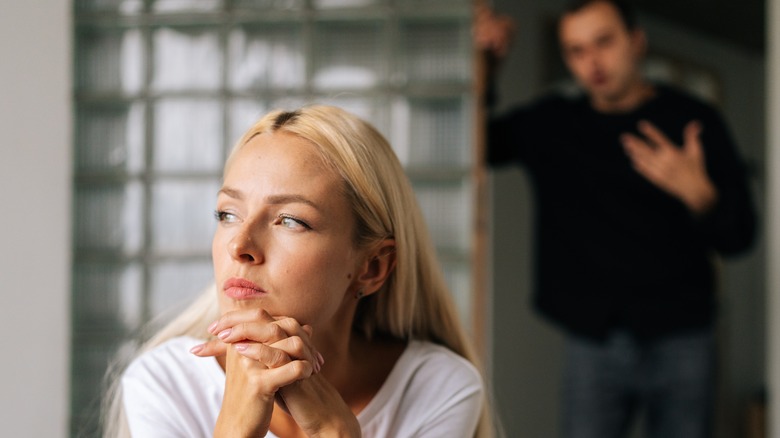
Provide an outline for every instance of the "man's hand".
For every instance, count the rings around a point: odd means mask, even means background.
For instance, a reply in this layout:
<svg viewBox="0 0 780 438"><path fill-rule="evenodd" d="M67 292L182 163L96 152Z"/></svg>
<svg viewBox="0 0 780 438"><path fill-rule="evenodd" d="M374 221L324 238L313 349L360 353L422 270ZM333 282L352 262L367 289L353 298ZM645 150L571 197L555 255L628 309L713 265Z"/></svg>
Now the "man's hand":
<svg viewBox="0 0 780 438"><path fill-rule="evenodd" d="M476 47L481 50L489 53L497 59L501 59L505 57L508 52L515 30L515 25L513 20L509 17L505 15L499 15L486 6L482 5L476 7L473 33Z"/></svg>
<svg viewBox="0 0 780 438"><path fill-rule="evenodd" d="M701 125L695 121L690 122L685 126L683 134L684 142L681 148L673 144L658 128L648 121L641 121L638 130L646 137L642 138L631 134L624 134L621 138L625 150L637 171L656 186L681 200L693 214L701 215L709 211L717 201L718 193L707 173L702 146L700 139Z"/></svg>

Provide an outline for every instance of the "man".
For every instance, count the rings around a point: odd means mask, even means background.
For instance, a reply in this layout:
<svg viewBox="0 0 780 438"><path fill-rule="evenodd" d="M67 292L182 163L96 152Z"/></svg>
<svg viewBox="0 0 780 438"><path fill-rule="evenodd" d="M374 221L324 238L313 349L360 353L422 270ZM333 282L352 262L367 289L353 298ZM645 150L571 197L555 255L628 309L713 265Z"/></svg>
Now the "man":
<svg viewBox="0 0 780 438"><path fill-rule="evenodd" d="M558 34L564 62L585 94L575 99L549 95L490 121L488 159L491 165L520 164L530 173L536 201L536 309L566 331L563 409L563 436L605 438L624 436L639 407L645 409L646 437L710 437L713 404L715 275L711 254L733 254L749 248L754 237L755 219L744 169L724 122L713 108L675 89L648 81L640 71L647 42L625 5L618 0L583 0L573 3L559 19ZM478 12L476 32L477 44L499 56L506 51L510 23L486 10Z"/></svg>

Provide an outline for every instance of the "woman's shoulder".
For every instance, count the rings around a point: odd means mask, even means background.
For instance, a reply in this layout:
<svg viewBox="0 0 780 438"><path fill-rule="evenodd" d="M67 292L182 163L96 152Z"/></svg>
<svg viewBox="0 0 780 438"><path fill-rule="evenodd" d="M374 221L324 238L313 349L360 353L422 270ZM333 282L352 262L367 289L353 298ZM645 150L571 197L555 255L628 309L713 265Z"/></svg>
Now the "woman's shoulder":
<svg viewBox="0 0 780 438"><path fill-rule="evenodd" d="M187 377L200 378L204 375L212 375L221 370L213 358L201 358L189 353L190 348L204 341L191 337L174 337L173 338L142 353L133 360L124 372L123 379L158 380L170 378L169 382L175 382Z"/></svg>
<svg viewBox="0 0 780 438"><path fill-rule="evenodd" d="M141 353L132 361L128 369L138 367L146 363L155 362L178 362L184 360L188 360L188 356L193 356L187 354L190 348L201 342L203 342L191 337L184 336L172 338Z"/></svg>
<svg viewBox="0 0 780 438"><path fill-rule="evenodd" d="M470 361L444 346L427 341L414 340L410 342L399 361L399 365L417 373L428 374L428 372L435 374L444 371L464 380L466 382L473 382L481 384L481 377L479 372L475 366Z"/></svg>
<svg viewBox="0 0 780 438"><path fill-rule="evenodd" d="M132 361L121 377L121 390L125 414L130 428L134 436L209 436L216 422L224 391L225 376L214 357L201 358L189 353L190 348L204 341L195 338L181 337L169 340L141 354Z"/></svg>
<svg viewBox="0 0 780 438"><path fill-rule="evenodd" d="M389 397L414 398L446 398L456 393L483 393L483 381L480 373L474 365L466 359L446 347L427 341L410 341L388 377L383 388L404 388L404 394L395 393Z"/></svg>
<svg viewBox="0 0 780 438"><path fill-rule="evenodd" d="M364 431L364 436L415 436L428 429L443 430L472 416L478 417L485 392L481 376L475 365L446 347L425 341L410 341L406 347L381 389L368 406L357 416Z"/></svg>

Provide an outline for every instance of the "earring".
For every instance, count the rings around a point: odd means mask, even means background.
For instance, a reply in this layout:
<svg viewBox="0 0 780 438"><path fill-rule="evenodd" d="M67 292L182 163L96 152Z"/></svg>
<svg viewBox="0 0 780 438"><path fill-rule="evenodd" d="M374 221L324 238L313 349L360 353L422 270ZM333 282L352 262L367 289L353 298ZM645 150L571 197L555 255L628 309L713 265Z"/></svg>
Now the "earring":
<svg viewBox="0 0 780 438"><path fill-rule="evenodd" d="M355 297L358 301L359 300L364 296L364 289L362 288L355 293Z"/></svg>

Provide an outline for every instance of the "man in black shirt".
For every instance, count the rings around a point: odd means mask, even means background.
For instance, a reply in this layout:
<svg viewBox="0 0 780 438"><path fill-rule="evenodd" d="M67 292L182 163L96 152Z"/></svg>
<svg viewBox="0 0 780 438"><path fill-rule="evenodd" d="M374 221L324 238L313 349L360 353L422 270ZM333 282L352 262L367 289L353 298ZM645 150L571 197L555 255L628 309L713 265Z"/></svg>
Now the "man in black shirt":
<svg viewBox="0 0 780 438"><path fill-rule="evenodd" d="M489 127L488 162L492 165L520 164L530 173L536 201L536 286L534 304L542 314L567 331L563 428L565 437L622 437L638 407L646 408L647 437L710 437L713 394L715 280L712 253L727 255L746 250L754 239L755 219L743 165L727 128L716 109L682 92L644 79L640 66L647 41L624 4L616 0L583 0L573 3L559 19L558 32L564 62L585 94L576 98L548 96L492 119ZM507 24L489 11L479 11L476 29L477 42L489 51L505 52Z"/></svg>

